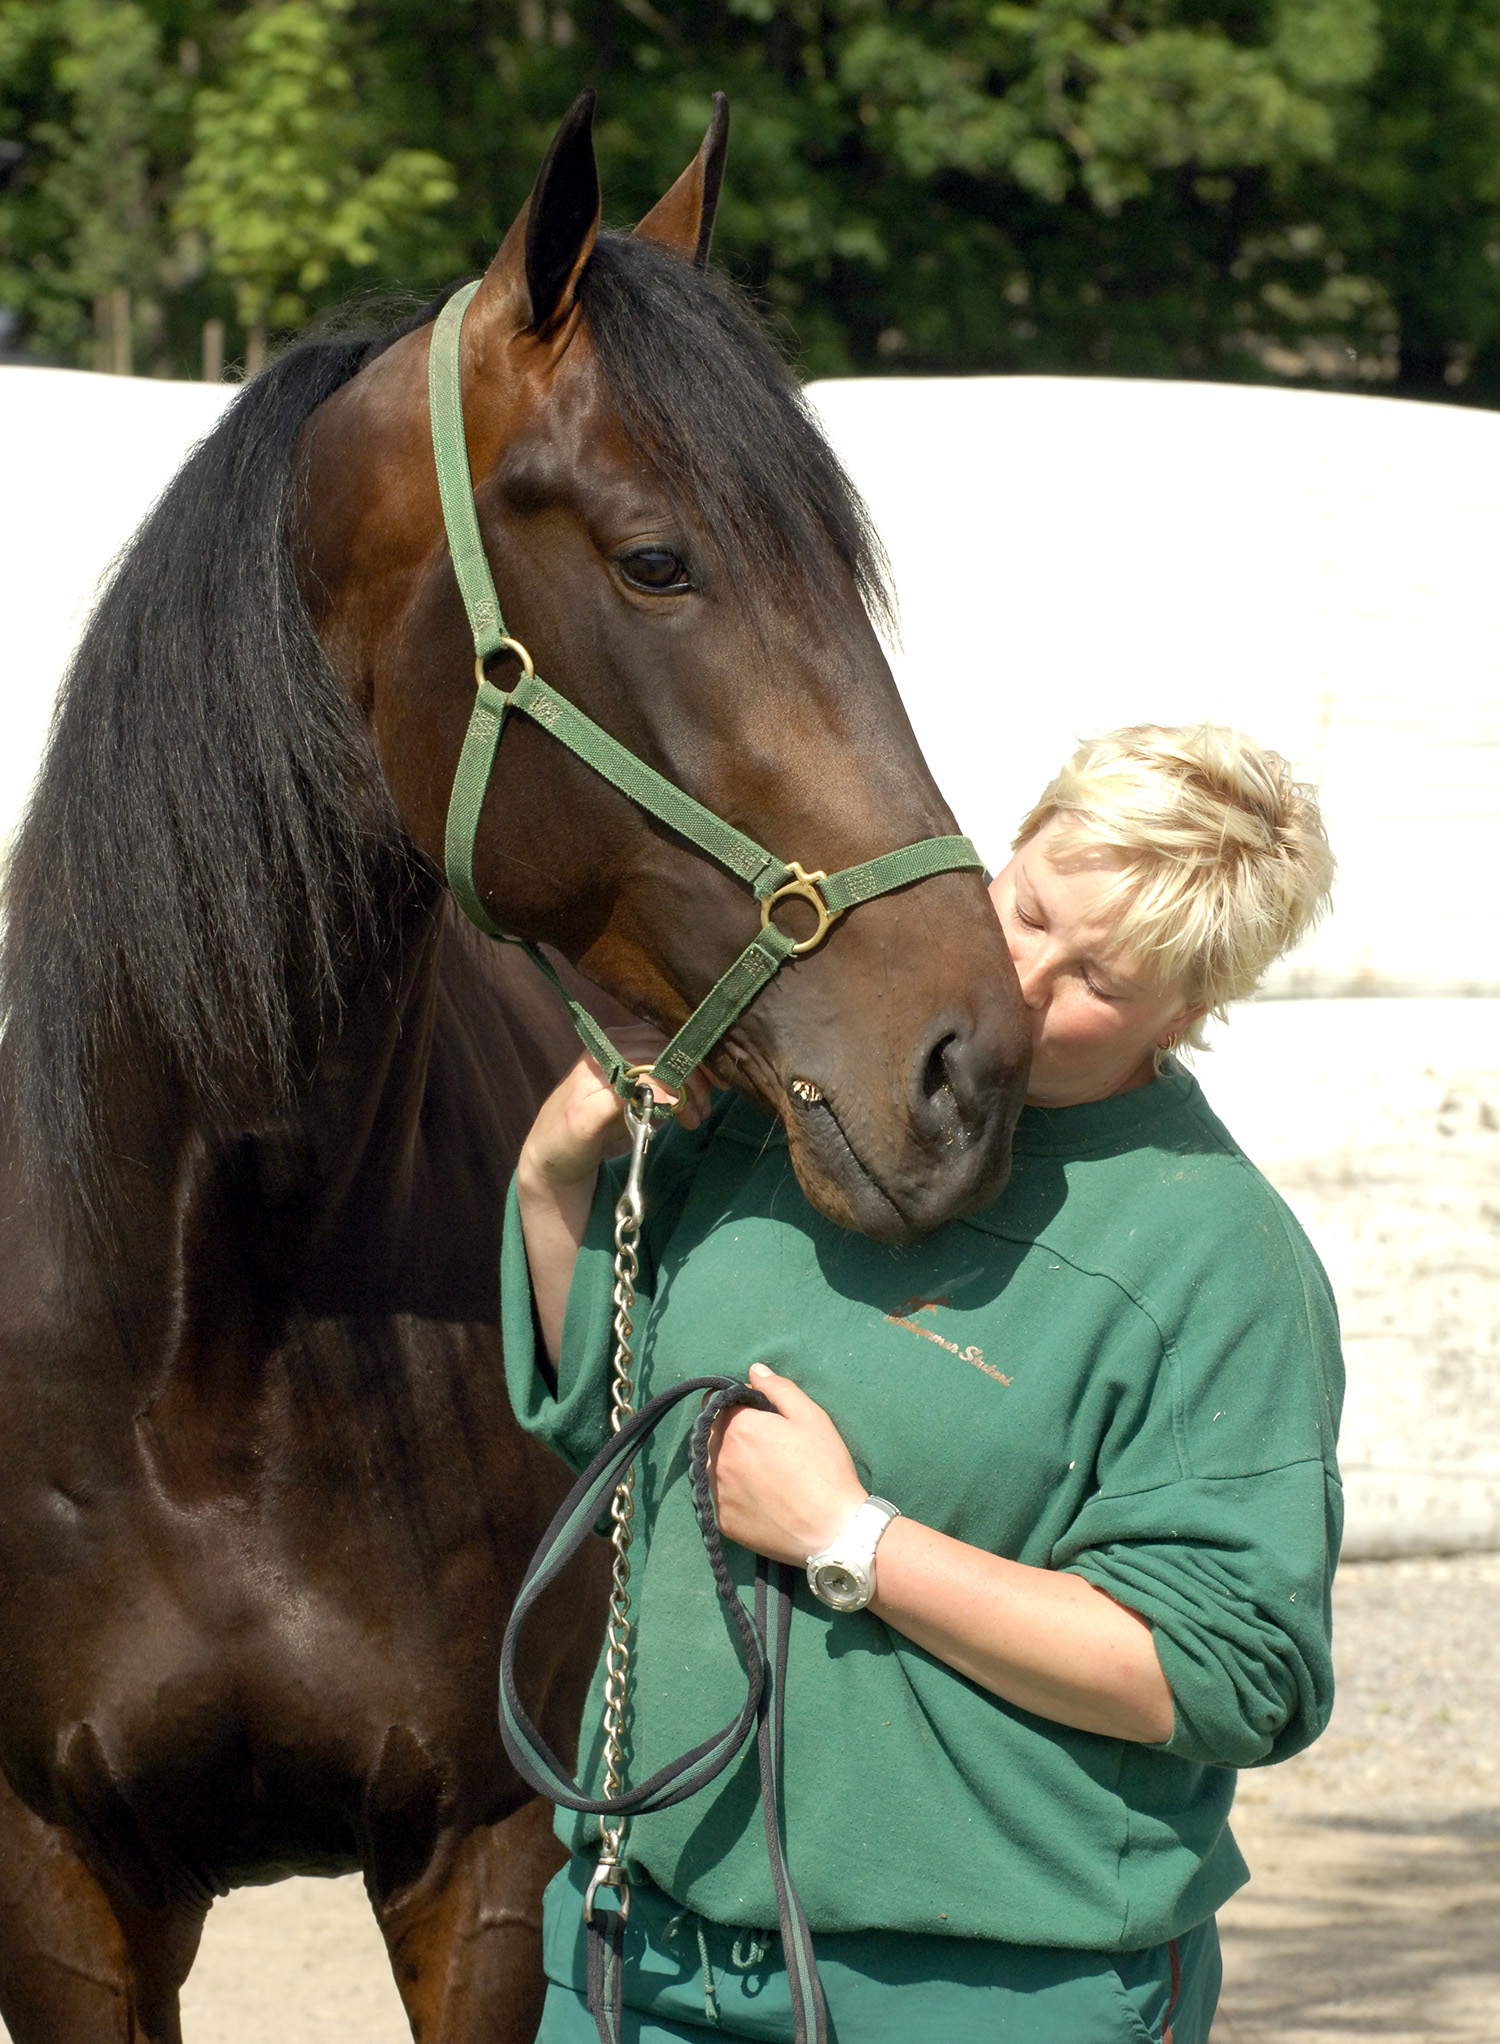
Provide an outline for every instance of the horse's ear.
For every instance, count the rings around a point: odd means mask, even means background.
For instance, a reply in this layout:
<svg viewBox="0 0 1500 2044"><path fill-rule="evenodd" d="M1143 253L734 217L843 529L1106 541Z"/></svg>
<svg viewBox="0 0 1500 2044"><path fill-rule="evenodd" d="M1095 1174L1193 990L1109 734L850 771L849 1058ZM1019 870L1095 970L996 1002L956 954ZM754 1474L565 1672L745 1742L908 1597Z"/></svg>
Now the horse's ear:
<svg viewBox="0 0 1500 2044"><path fill-rule="evenodd" d="M564 318L574 303L578 282L594 246L600 221L600 193L591 135L595 93L585 89L573 103L552 140L529 199L507 233L482 282L465 329L472 336L495 324L507 332L548 332Z"/></svg>
<svg viewBox="0 0 1500 2044"><path fill-rule="evenodd" d="M700 269L706 267L725 166L729 121L727 95L716 91L709 127L695 159L637 226L634 232L675 246Z"/></svg>
<svg viewBox="0 0 1500 2044"><path fill-rule="evenodd" d="M532 191L526 225L525 264L533 330L543 331L557 323L572 307L579 277L592 252L599 228L601 200L591 134L595 93L586 88L573 103L555 135Z"/></svg>

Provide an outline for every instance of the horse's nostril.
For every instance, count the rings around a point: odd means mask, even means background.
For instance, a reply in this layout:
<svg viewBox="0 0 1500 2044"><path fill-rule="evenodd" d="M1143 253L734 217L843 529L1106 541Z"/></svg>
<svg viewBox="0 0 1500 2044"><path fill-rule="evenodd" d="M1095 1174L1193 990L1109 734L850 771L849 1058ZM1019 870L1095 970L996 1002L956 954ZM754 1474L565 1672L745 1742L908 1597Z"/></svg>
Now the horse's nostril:
<svg viewBox="0 0 1500 2044"><path fill-rule="evenodd" d="M922 1087L925 1098L939 1108L951 1112L954 1105L952 1077L949 1068L949 1053L956 1042L956 1035L950 1032L935 1042L928 1054L923 1074Z"/></svg>
<svg viewBox="0 0 1500 2044"><path fill-rule="evenodd" d="M950 1148L967 1149L974 1139L983 1135L985 1124L984 1102L977 1098L973 1081L972 1036L963 1029L937 1024L924 1055L920 1050L912 1065L911 1110L915 1130L928 1141Z"/></svg>

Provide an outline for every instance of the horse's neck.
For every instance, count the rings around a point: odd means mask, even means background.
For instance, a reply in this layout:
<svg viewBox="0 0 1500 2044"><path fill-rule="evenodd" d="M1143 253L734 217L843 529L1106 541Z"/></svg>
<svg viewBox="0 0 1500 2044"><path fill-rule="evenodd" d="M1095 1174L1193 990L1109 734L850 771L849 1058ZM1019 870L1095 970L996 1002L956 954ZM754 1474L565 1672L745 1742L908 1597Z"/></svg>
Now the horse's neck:
<svg viewBox="0 0 1500 2044"><path fill-rule="evenodd" d="M4 1235L55 1308L55 1337L112 1397L126 1394L170 1489L219 1492L254 1480L250 1461L271 1358L289 1342L318 1338L318 1323L357 1320L379 1350L396 1318L493 1325L498 1321L498 1257L505 1193L516 1155L541 1099L578 1051L564 1011L527 960L509 947L485 946L456 924L436 887L390 914L381 948L350 992L298 1103L274 1130L224 1136L158 1077L161 1061L124 1045L108 1078L107 1228L102 1238L79 1226L59 1233L21 1192L17 1163L4 1144Z"/></svg>
<svg viewBox="0 0 1500 2044"><path fill-rule="evenodd" d="M365 1201L362 1214L351 1207L361 1183L374 1183L384 1162L399 1159L421 1117L441 955L441 909L430 899L392 915L379 950L350 991L299 1099L273 1130L238 1134L216 1130L188 1098L164 1093L142 1074L132 1086L121 1071L112 1086L110 1237L92 1245L92 1272L108 1275L100 1290L102 1312L118 1328L141 1401L140 1419L168 1488L218 1491L248 1481L267 1362L309 1312L380 1312L381 1300L361 1297L360 1264L343 1255L344 1295L339 1302L308 1302L308 1282L351 1241L363 1244L360 1218L381 1240L368 1242L371 1264L397 1232ZM403 1189L398 1182L387 1195L388 1211L400 1212Z"/></svg>

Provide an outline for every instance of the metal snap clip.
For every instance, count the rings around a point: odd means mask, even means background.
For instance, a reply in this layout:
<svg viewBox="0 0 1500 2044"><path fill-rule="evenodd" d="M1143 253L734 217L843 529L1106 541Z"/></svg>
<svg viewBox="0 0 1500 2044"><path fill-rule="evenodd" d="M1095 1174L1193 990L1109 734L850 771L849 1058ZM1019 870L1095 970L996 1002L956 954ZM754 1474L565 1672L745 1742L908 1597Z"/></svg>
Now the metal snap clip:
<svg viewBox="0 0 1500 2044"><path fill-rule="evenodd" d="M630 1882L624 1866L604 1856L597 1865L587 1887L583 1910L584 1923L592 1923L596 1895L602 1886L616 1889L619 1900L619 1914L622 1920L628 1920L631 1900Z"/></svg>

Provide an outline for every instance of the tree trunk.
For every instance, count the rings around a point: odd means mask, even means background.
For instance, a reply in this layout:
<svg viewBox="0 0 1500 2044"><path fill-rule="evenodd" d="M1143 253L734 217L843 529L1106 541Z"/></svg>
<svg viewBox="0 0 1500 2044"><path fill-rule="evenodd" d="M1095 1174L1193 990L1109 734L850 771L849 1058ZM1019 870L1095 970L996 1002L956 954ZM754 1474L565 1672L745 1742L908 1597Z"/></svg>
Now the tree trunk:
<svg viewBox="0 0 1500 2044"><path fill-rule="evenodd" d="M222 382L224 363L225 335L225 324L222 319L212 318L204 322L202 333L202 381L213 383Z"/></svg>
<svg viewBox="0 0 1500 2044"><path fill-rule="evenodd" d="M133 374L132 341L131 298L128 288L117 286L108 294L110 335L110 368L113 374L128 376Z"/></svg>
<svg viewBox="0 0 1500 2044"><path fill-rule="evenodd" d="M245 370L247 377L255 375L265 366L267 352L266 323L257 321L248 328L245 362Z"/></svg>

